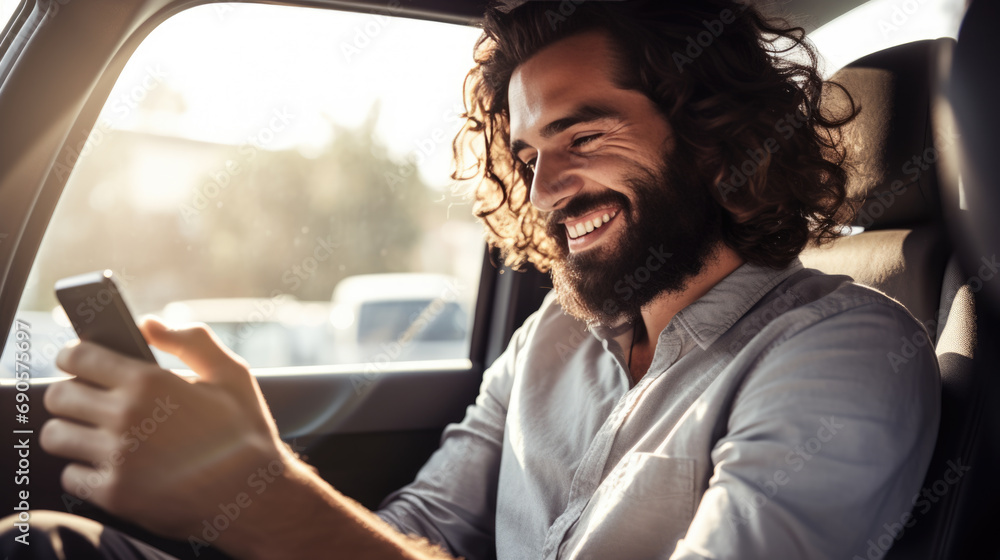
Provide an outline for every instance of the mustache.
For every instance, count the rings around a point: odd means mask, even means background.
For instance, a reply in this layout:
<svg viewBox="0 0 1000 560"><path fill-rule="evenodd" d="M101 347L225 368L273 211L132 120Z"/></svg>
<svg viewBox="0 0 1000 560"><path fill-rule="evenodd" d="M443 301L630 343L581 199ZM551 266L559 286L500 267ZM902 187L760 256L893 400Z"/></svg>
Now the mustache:
<svg viewBox="0 0 1000 560"><path fill-rule="evenodd" d="M627 213L631 210L631 201L623 194L616 191L609 190L601 193L591 193L574 196L565 207L542 215L546 224L546 229L551 232L556 231L561 227L561 222L584 215L600 208L611 205L617 206Z"/></svg>

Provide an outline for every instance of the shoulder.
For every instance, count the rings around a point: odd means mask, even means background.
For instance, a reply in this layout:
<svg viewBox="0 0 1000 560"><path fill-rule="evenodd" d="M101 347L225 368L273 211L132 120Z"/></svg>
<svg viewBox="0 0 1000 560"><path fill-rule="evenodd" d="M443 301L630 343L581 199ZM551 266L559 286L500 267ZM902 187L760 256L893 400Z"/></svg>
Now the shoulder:
<svg viewBox="0 0 1000 560"><path fill-rule="evenodd" d="M936 414L940 392L938 365L931 340L924 326L898 302L875 289L854 283L849 277L827 275L811 269L805 269L777 287L771 300L781 296L795 301L787 311L768 323L757 342L751 366L740 394L742 398L757 402L783 395L771 405L831 407L899 418L907 415L905 409L910 408L910 414Z"/></svg>
<svg viewBox="0 0 1000 560"><path fill-rule="evenodd" d="M755 306L746 316L759 315L757 323L767 320L771 336L767 337L770 350L795 337L797 344L813 342L821 344L832 334L845 329L857 332L878 328L879 337L856 340L861 346L891 349L889 338L895 335L919 340L926 335L926 329L902 304L876 289L856 283L848 276L826 274L814 269L803 269L777 286ZM930 339L924 340L923 345L930 347Z"/></svg>
<svg viewBox="0 0 1000 560"><path fill-rule="evenodd" d="M565 370L568 360L594 359L602 348L601 344L588 329L585 323L567 314L559 304L554 291L550 291L545 297L539 309L532 313L513 334L505 349L487 370L485 377L495 383L499 382L508 393L515 379L522 379L525 370L552 372Z"/></svg>

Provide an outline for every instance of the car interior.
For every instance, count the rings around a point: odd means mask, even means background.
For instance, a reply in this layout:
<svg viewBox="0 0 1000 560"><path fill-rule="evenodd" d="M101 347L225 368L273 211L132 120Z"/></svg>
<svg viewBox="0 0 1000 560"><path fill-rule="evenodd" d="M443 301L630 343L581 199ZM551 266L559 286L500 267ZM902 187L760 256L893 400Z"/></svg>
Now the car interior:
<svg viewBox="0 0 1000 560"><path fill-rule="evenodd" d="M886 363L905 359L914 347L931 343L938 356L942 387L942 414L937 444L920 497L914 496L913 523L896 534L891 548L869 557L932 559L998 557L991 532L1000 493L1000 409L1000 383L995 372L1000 314L1000 282L993 282L1000 230L994 211L1000 207L992 132L1000 128L1000 117L990 94L998 90L995 54L1000 48L992 23L1000 20L997 2L975 0L960 2L964 17L951 36L934 34L867 52L831 75L848 89L863 111L842 133L853 150L849 163L856 172L848 188L865 198L851 235L801 254L803 265L832 274L846 274L895 298L926 326L930 339L916 331ZM530 267L520 272L503 267L501 255L482 246L482 263L472 305L466 358L380 364L337 364L253 369L284 439L337 489L373 509L391 492L409 482L433 451L446 424L460 420L477 394L484 369L501 353L515 330L539 305L552 286L549 277ZM208 2L180 0L23 0L16 6L0 37L0 341L10 342L23 294L68 179L55 169L94 128L129 58L152 31L171 17ZM454 26L476 26L486 3L479 0L283 0L272 5L431 21ZM182 555L187 544L167 541L66 495L57 481L66 461L46 455L34 440L31 457L31 508L68 511L94 518L146 539L167 551ZM839 18L844 21L877 2L887 14L917 12L923 1L789 0L778 8L803 19L810 33ZM45 389L59 378L33 379L26 392L31 403L29 428L39 429L49 416L41 405ZM0 379L3 408L13 410L18 389L13 378ZM3 504L14 504L18 488L7 482ZM15 444L12 430L6 430L2 445L8 450ZM576 0L552 3L569 14ZM967 467L953 480L955 465Z"/></svg>

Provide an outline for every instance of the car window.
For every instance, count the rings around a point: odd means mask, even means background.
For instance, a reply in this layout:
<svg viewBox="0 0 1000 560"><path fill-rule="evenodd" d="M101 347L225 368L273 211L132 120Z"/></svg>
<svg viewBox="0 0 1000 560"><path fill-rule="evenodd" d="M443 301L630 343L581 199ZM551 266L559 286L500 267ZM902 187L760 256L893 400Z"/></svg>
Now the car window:
<svg viewBox="0 0 1000 560"><path fill-rule="evenodd" d="M158 26L131 57L88 137L70 139L70 155L57 161L53 172L69 178L32 268L16 317L32 325L38 376L57 373L50 362L60 347L75 337L51 289L60 277L107 268L116 273L135 315L154 313L174 323L203 321L254 367L364 363L374 359L396 361L468 358L472 317L484 252L483 234L461 189L451 179L452 139L462 123L462 84L479 31L469 27L394 17L391 3L383 12L370 14L252 4L218 4L186 10ZM5 376L13 375L10 351L0 359ZM181 368L180 362L157 352L161 365Z"/></svg>
<svg viewBox="0 0 1000 560"><path fill-rule="evenodd" d="M456 303L444 303L441 310L433 310L433 301L421 300L414 301L385 301L365 303L360 308L357 338L359 342L369 344L373 343L390 342L401 337L413 325L422 314L427 313L432 315L431 319L425 322L413 336L418 340L459 341L464 339L466 328L464 314Z"/></svg>
<svg viewBox="0 0 1000 560"><path fill-rule="evenodd" d="M940 37L956 38L965 9L966 0L870 0L812 32L808 35L823 57L825 75L829 76L845 65L867 54L909 42Z"/></svg>

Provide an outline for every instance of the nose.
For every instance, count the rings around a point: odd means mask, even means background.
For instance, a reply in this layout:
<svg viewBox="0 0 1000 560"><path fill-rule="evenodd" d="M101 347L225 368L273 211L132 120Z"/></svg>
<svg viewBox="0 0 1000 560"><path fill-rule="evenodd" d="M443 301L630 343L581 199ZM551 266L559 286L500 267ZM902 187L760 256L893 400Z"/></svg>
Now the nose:
<svg viewBox="0 0 1000 560"><path fill-rule="evenodd" d="M530 192L530 201L537 209L548 212L555 210L565 205L582 188L583 182L580 176L575 172L569 157L556 153L543 154L539 153L535 163L535 169Z"/></svg>

